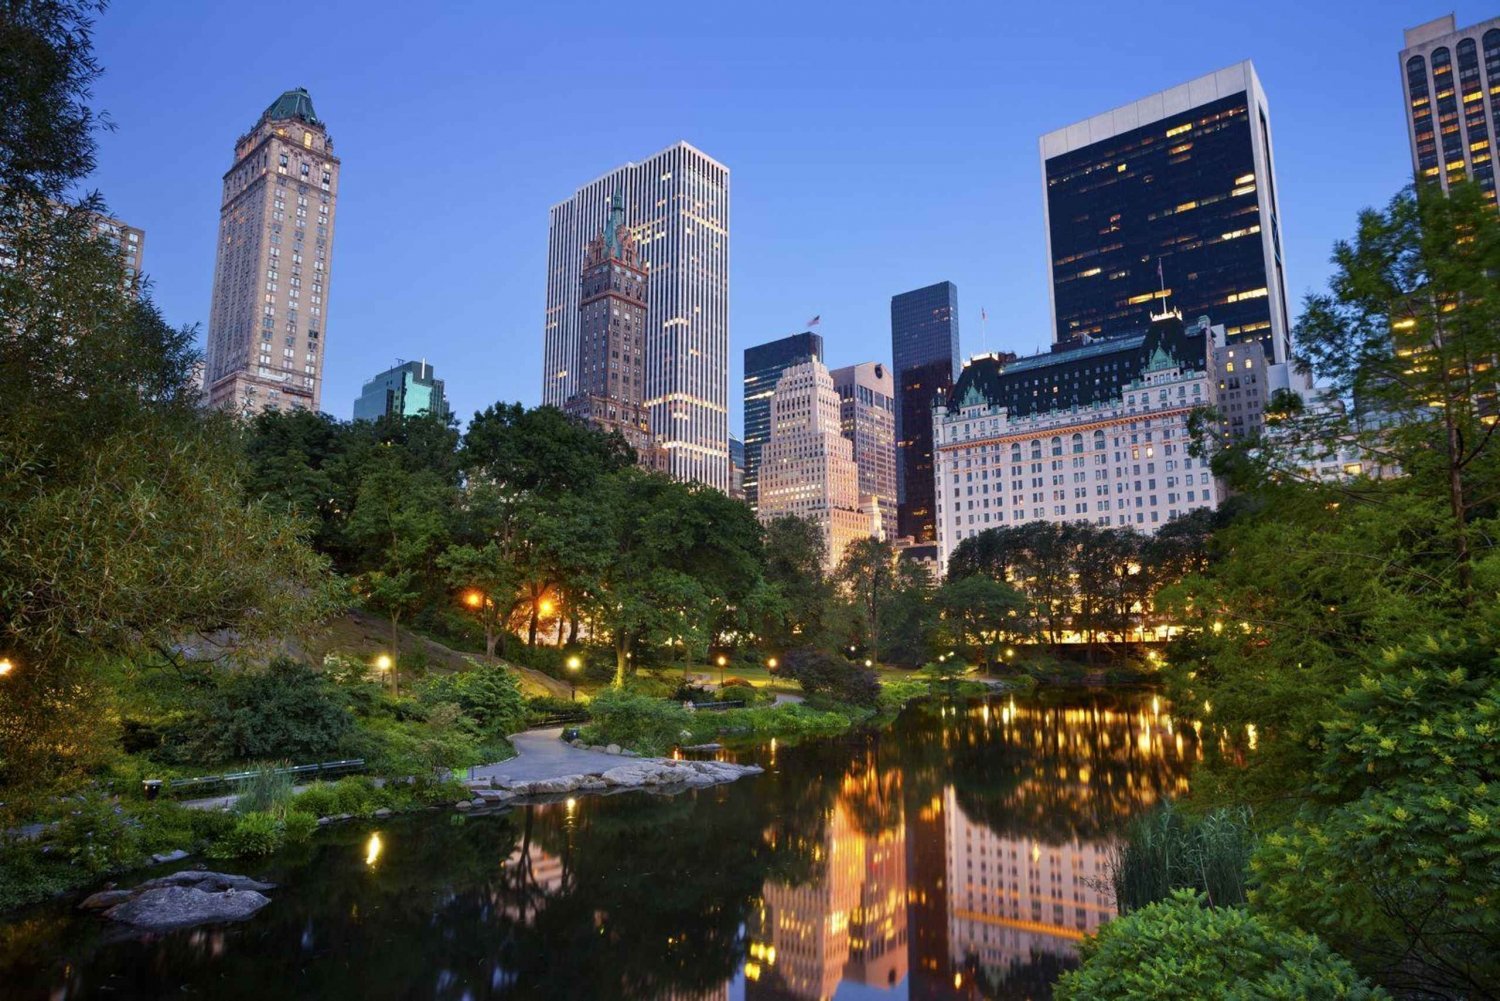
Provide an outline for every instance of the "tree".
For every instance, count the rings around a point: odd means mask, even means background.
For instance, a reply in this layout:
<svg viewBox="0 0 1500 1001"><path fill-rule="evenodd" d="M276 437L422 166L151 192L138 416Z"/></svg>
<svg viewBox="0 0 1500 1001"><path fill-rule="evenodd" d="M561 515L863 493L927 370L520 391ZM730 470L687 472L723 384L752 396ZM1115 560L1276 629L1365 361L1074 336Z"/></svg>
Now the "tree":
<svg viewBox="0 0 1500 1001"><path fill-rule="evenodd" d="M874 538L854 540L847 548L834 574L834 578L858 614L863 638L871 659L878 661L882 636L882 614L899 588L910 579L899 571L896 554L890 543Z"/></svg>
<svg viewBox="0 0 1500 1001"><path fill-rule="evenodd" d="M1386 986L1426 997L1487 997L1500 993L1500 763L1500 663L1492 639L1439 635L1387 653L1381 659L1381 674L1367 674L1345 692L1322 731L1322 753L1313 789L1316 799L1301 810L1291 827L1269 834L1252 862L1260 885L1252 894L1253 903L1305 929L1315 929L1333 946Z"/></svg>
<svg viewBox="0 0 1500 1001"><path fill-rule="evenodd" d="M879 681L873 669L847 660L829 652L809 647L804 647L787 652L780 673L797 681L809 696L820 696L855 705L872 706L878 702L880 691Z"/></svg>
<svg viewBox="0 0 1500 1001"><path fill-rule="evenodd" d="M1143 1001L1165 997L1226 999L1230 1001L1298 1001L1305 999L1368 1001L1390 996L1360 979L1352 967L1313 936L1299 931L1285 931L1242 908L1204 907L1192 891L1182 890L1168 899L1106 924L1081 945L1082 968L1065 974L1057 983L1053 996L1060 1001Z"/></svg>
<svg viewBox="0 0 1500 1001"><path fill-rule="evenodd" d="M92 215L104 207L96 197L70 207L62 198L93 164L95 119L85 103L95 75L86 16L93 4L11 3L0 23L0 92L7 110L0 131L0 241L9 259L0 272L0 388L8 404L0 428L0 648L16 667L0 683L0 784L8 784L8 803L20 805L19 793L86 770L110 732L96 712L98 670L116 658L158 658L178 665L193 638L210 634L241 646L304 630L332 610L335 598L325 562L306 546L297 520L243 498L243 470L235 429L224 417L201 414L192 380L194 331L168 326L143 287L138 296L117 250L92 234Z"/></svg>
<svg viewBox="0 0 1500 1001"><path fill-rule="evenodd" d="M824 546L821 531L813 520L783 514L765 525L764 538L765 579L783 599L775 605L778 614L763 621L761 631L773 648L786 649L799 643L812 642L823 633L827 607L832 598L832 587L823 568Z"/></svg>
<svg viewBox="0 0 1500 1001"><path fill-rule="evenodd" d="M1003 662L1003 648L1027 635L1030 620L1025 596L1014 588L984 575L977 574L948 581L935 593L935 603L958 642L970 648L983 663L994 664Z"/></svg>
<svg viewBox="0 0 1500 1001"><path fill-rule="evenodd" d="M1328 456L1351 446L1381 466L1399 468L1419 495L1440 500L1448 511L1441 535L1452 558L1459 599L1467 605L1474 600L1474 519L1493 510L1500 488L1493 448L1497 394L1494 360L1500 353L1500 296L1495 295L1495 276L1500 273L1500 219L1478 185L1456 181L1446 193L1434 183L1398 193L1384 211L1362 211L1353 241L1338 241L1333 250L1334 273L1327 292L1307 297L1296 338L1316 374L1345 406L1311 408L1284 416L1277 427L1277 447L1263 450L1271 473L1293 478L1305 454ZM1364 501L1366 492L1355 485L1353 495Z"/></svg>

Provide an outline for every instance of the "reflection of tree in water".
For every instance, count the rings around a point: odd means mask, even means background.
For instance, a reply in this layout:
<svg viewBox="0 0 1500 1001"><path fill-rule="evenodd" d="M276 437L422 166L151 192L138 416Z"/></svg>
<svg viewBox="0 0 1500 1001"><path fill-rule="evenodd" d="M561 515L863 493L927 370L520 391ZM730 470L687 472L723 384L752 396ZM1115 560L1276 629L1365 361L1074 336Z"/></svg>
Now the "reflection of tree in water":
<svg viewBox="0 0 1500 1001"><path fill-rule="evenodd" d="M969 996L997 1001L1049 1001L1055 981L1064 973L1079 966L1078 960L1045 952L1033 952L1027 960L1014 960L1001 969L986 968L971 956L964 961L962 974L963 979L974 987Z"/></svg>
<svg viewBox="0 0 1500 1001"><path fill-rule="evenodd" d="M942 741L950 756L951 779L964 813L1002 835L1030 837L1052 844L1111 835L1125 819L1165 797L1185 792L1191 760L1198 750L1191 729L1185 735L1163 712L1151 710L1151 701L1098 695L1063 706L1041 700L1011 701L955 709L944 721Z"/></svg>

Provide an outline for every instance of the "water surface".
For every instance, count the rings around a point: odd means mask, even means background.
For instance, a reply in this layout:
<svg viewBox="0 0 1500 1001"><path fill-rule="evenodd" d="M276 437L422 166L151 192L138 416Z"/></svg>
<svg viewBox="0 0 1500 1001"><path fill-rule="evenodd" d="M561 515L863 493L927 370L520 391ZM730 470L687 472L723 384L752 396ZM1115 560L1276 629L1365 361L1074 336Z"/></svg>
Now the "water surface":
<svg viewBox="0 0 1500 1001"><path fill-rule="evenodd" d="M674 798L642 793L586 798L466 818L434 813L327 829L310 846L265 862L226 866L280 883L272 904L247 923L155 936L131 934L58 901L0 923L0 996L25 998L188 997L274 1001L285 998L580 999L861 999L1046 998L1052 981L1074 963L1077 939L1114 915L1104 866L1121 821L1164 796L1183 791L1196 745L1148 694L1052 693L1025 699L914 706L885 730L788 746L770 744L733 753L766 766L766 774Z"/></svg>

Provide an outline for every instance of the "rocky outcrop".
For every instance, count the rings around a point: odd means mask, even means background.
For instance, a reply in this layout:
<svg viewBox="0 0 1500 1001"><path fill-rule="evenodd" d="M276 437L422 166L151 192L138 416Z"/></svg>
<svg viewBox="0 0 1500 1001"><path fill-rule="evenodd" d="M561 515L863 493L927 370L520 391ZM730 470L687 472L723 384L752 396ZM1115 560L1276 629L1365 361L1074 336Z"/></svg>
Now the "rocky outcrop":
<svg viewBox="0 0 1500 1001"><path fill-rule="evenodd" d="M108 890L93 894L82 902L80 908L102 911L106 917L143 930L160 932L214 923L243 920L253 915L271 901L262 891L273 889L275 885L240 876L199 870L185 870L178 873L146 881L129 890Z"/></svg>
<svg viewBox="0 0 1500 1001"><path fill-rule="evenodd" d="M517 782L495 779L493 790L476 790L487 805L497 805L522 796L560 795L576 792L598 792L644 788L665 791L706 787L763 772L759 766L715 761L695 761L664 759L634 759L601 772L582 773L545 779Z"/></svg>

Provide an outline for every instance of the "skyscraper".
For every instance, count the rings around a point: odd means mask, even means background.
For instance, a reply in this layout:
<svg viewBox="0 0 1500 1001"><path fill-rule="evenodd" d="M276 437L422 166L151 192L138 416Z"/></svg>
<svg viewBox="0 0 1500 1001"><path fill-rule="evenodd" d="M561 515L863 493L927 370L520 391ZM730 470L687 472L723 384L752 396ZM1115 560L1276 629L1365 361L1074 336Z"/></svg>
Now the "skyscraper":
<svg viewBox="0 0 1500 1001"><path fill-rule="evenodd" d="M893 369L896 394L895 426L897 457L898 534L924 544L936 541L933 475L932 405L939 395L948 393L960 365L957 286L946 281L893 296L891 303L891 326Z"/></svg>
<svg viewBox="0 0 1500 1001"><path fill-rule="evenodd" d="M744 457L743 486L746 500L753 511L758 509L759 469L762 449L771 434L771 398L777 383L784 371L791 366L809 361L823 361L823 342L820 334L804 332L745 349L744 355L743 438Z"/></svg>
<svg viewBox="0 0 1500 1001"><path fill-rule="evenodd" d="M324 123L316 115L308 91L300 88L283 93L236 142L233 167L225 174L206 357L205 387L210 405L250 415L269 409L319 409L327 296L340 165Z"/></svg>
<svg viewBox="0 0 1500 1001"><path fill-rule="evenodd" d="M423 360L401 362L364 383L361 394L354 403L353 416L355 420L375 420L388 414L416 416L424 413L446 419L450 411L446 400L443 381L435 378L432 366Z"/></svg>
<svg viewBox="0 0 1500 1001"><path fill-rule="evenodd" d="M683 141L638 163L628 163L579 188L572 197L551 207L544 341L543 403L561 407L580 390L580 273L586 244L605 227L614 193L621 193L626 223L639 249L640 265L647 275L643 401L652 431L665 452L667 471L678 479L704 482L726 492L729 488L728 435L729 169Z"/></svg>
<svg viewBox="0 0 1500 1001"><path fill-rule="evenodd" d="M144 231L112 217L97 214L92 217L91 229L94 235L112 244L119 250L126 274L126 280L131 289L139 293L143 265Z"/></svg>
<svg viewBox="0 0 1500 1001"><path fill-rule="evenodd" d="M648 416L642 404L644 377L643 353L647 308L647 272L642 268L637 244L626 223L623 199L617 191L611 200L609 216L600 233L587 245L582 266L578 326L579 345L574 394L563 403L567 412L605 431L619 433L636 451L642 464L656 469L659 465Z"/></svg>
<svg viewBox="0 0 1500 1001"><path fill-rule="evenodd" d="M1446 192L1450 182L1467 175L1477 182L1492 201L1495 197L1494 151L1496 134L1500 131L1500 16L1459 31L1452 13L1405 31L1400 60L1414 176L1420 180L1436 180Z"/></svg>
<svg viewBox="0 0 1500 1001"><path fill-rule="evenodd" d="M1263 342L1268 359L1284 363L1290 354L1289 325L1267 102L1251 62L1245 61L1047 134L1041 138L1055 343L1143 332L1167 298L1187 316L1207 314L1224 324L1231 344L1252 338Z"/></svg>
<svg viewBox="0 0 1500 1001"><path fill-rule="evenodd" d="M815 522L823 532L826 567L836 567L849 543L870 536L876 519L874 510L861 510L858 469L853 459L853 444L840 433L840 401L826 366L815 360L788 367L777 382L771 403L772 414L771 433L761 454L758 518L765 524L782 515L794 515Z"/></svg>
<svg viewBox="0 0 1500 1001"><path fill-rule="evenodd" d="M882 363L867 362L832 370L831 376L840 400L841 434L853 443L853 456L858 472L858 485L862 506L879 511L881 532L888 537L893 536L897 528L895 422L895 399L890 369Z"/></svg>

